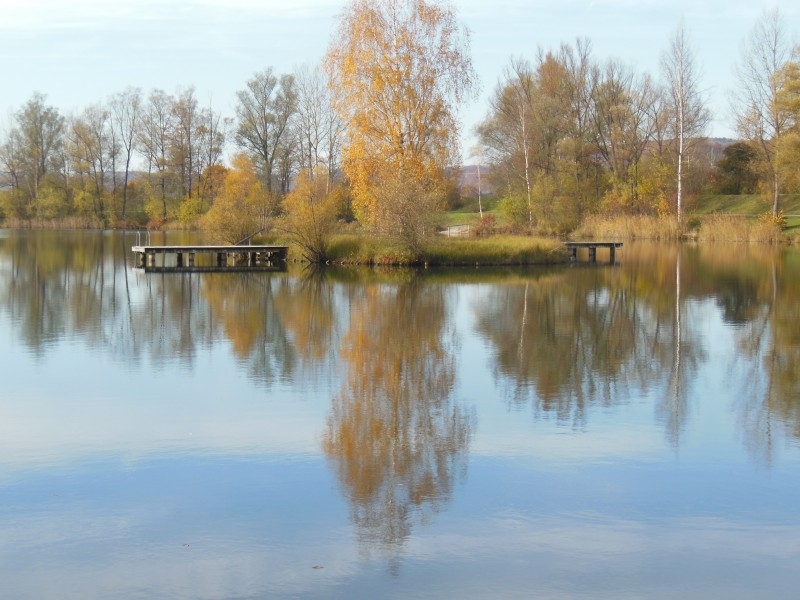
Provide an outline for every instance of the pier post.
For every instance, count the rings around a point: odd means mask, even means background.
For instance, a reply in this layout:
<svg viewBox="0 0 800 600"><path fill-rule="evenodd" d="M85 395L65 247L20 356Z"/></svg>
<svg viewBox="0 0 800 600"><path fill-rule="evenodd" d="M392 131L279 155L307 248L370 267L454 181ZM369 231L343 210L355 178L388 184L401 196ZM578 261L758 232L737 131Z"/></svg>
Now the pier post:
<svg viewBox="0 0 800 600"><path fill-rule="evenodd" d="M592 263L596 263L596 257L597 247L595 246L590 246L589 249L589 262Z"/></svg>

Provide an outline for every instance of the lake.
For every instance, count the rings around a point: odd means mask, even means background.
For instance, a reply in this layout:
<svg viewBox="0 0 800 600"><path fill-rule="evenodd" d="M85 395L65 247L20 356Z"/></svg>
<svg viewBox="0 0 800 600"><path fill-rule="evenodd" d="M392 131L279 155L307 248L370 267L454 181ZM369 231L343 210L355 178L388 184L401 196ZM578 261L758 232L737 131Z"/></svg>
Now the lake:
<svg viewBox="0 0 800 600"><path fill-rule="evenodd" d="M309 269L291 263L283 272L149 274L133 268L133 233L0 231L0 577L4 597L17 599L252 598L409 598L708 599L795 598L800 577L800 251L747 245L677 246L626 243L615 264L495 269ZM184 235L163 234L152 243L184 243Z"/></svg>

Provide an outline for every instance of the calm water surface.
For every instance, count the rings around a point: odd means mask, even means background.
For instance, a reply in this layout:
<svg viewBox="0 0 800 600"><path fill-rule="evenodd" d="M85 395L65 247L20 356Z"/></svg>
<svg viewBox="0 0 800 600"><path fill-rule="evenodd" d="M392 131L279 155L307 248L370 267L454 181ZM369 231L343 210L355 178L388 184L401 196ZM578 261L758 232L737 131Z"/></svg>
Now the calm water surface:
<svg viewBox="0 0 800 600"><path fill-rule="evenodd" d="M617 266L489 270L341 270L235 274L145 274L132 268L135 235L0 231L0 578L4 599L246 598L410 598L707 599L796 598L800 573L800 253L740 246L671 248L626 244ZM153 243L181 243L176 235Z"/></svg>

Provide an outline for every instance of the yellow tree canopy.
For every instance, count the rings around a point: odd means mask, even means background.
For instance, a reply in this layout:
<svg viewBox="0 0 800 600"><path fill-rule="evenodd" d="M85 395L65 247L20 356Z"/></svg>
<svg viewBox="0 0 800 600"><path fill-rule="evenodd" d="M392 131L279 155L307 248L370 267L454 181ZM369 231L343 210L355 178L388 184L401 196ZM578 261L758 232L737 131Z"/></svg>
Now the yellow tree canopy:
<svg viewBox="0 0 800 600"><path fill-rule="evenodd" d="M232 167L225 175L221 190L210 210L205 214L201 224L204 229L210 233L216 241L227 243L236 243L264 228L269 210L269 195L263 188L259 181L255 166L250 158L243 154L238 154L233 158Z"/></svg>
<svg viewBox="0 0 800 600"><path fill-rule="evenodd" d="M338 32L325 57L325 65L334 99L334 106L347 125L347 141L343 150L343 168L353 187L354 207L360 219L374 220L376 196L373 192L385 179L439 180L445 166L453 164L459 131L456 115L458 107L475 88L475 76L470 57L468 31L459 25L453 8L447 4L430 0L352 0L344 10Z"/></svg>

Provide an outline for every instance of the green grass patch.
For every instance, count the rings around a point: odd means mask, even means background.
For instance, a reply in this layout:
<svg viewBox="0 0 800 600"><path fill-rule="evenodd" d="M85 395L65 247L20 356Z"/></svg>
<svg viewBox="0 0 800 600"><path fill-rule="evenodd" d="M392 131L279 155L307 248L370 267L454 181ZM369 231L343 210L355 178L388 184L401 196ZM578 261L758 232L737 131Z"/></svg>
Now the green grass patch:
<svg viewBox="0 0 800 600"><path fill-rule="evenodd" d="M760 194L751 195L710 195L701 197L696 208L692 212L699 215L705 215L721 213L735 215L757 216L772 210L772 199ZM781 198L781 209L785 215L800 214L800 194L783 194Z"/></svg>

